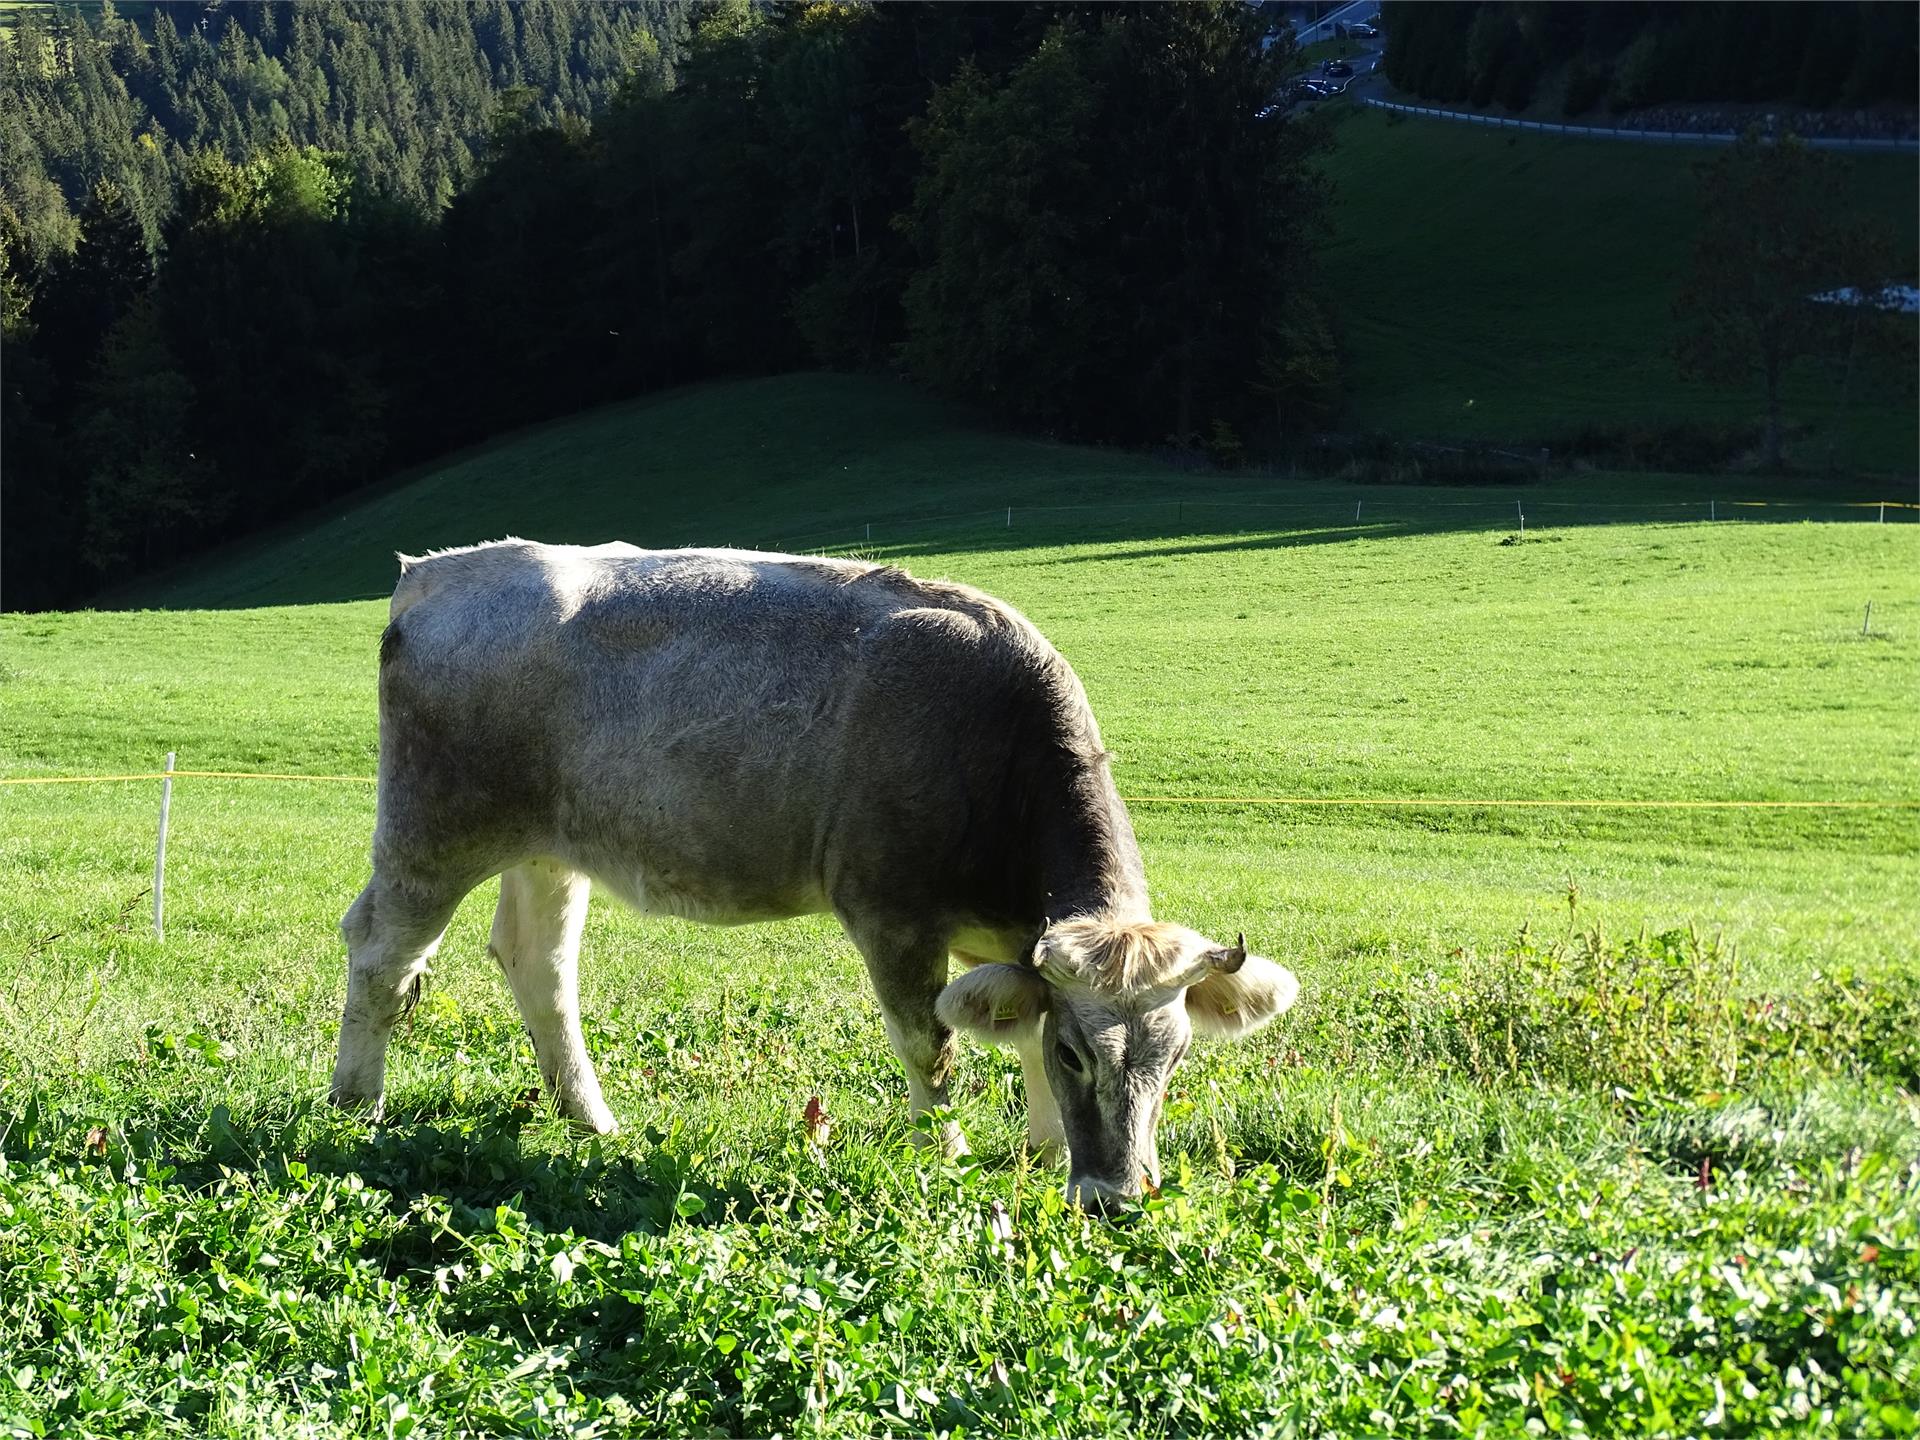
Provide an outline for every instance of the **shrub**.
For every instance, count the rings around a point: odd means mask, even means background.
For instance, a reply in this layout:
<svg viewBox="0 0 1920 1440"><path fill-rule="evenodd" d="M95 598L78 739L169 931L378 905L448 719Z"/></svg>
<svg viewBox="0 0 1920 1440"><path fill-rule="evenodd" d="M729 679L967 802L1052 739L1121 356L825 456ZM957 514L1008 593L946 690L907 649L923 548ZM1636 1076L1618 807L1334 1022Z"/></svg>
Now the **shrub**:
<svg viewBox="0 0 1920 1440"><path fill-rule="evenodd" d="M1230 469L1239 467L1245 460L1245 446L1232 426L1225 419L1215 418L1211 423L1209 436L1204 444L1205 451L1217 466Z"/></svg>
<svg viewBox="0 0 1920 1440"><path fill-rule="evenodd" d="M1575 117L1590 111L1605 95L1611 80L1611 73L1605 65L1583 55L1575 58L1568 67L1562 110L1567 117Z"/></svg>
<svg viewBox="0 0 1920 1440"><path fill-rule="evenodd" d="M1920 1075L1920 977L1897 973L1821 976L1795 994L1743 993L1736 950L1688 928L1614 941L1595 929L1545 944L1525 929L1505 951L1488 957L1465 955L1452 978L1398 971L1367 991L1307 1000L1294 1032L1295 1044L1351 1068L1370 1063L1422 1072L1455 1072L1489 1088L1542 1083L1598 1092L1634 1105L1682 1100L1812 1073L1884 1078L1910 1087Z"/></svg>
<svg viewBox="0 0 1920 1440"><path fill-rule="evenodd" d="M1761 427L1753 424L1686 420L1660 420L1622 423L1584 422L1549 436L1545 442L1556 457L1576 459L1613 468L1645 469L1700 472L1724 468L1751 451L1762 441Z"/></svg>

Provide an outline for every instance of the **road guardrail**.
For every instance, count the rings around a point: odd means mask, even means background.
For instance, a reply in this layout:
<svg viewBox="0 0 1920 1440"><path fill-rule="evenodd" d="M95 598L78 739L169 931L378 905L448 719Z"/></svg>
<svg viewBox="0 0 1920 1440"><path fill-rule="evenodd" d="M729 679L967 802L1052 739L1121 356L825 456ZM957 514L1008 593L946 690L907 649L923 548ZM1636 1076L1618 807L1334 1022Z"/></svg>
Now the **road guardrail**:
<svg viewBox="0 0 1920 1440"><path fill-rule="evenodd" d="M1741 136L1730 131L1666 131L1615 127L1585 126L1527 120L1419 106L1362 97L1362 104L1388 111L1481 125L1495 128L1656 143L1681 144L1733 144ZM1920 139L1831 137L1797 137L1816 149L1864 152L1920 153Z"/></svg>

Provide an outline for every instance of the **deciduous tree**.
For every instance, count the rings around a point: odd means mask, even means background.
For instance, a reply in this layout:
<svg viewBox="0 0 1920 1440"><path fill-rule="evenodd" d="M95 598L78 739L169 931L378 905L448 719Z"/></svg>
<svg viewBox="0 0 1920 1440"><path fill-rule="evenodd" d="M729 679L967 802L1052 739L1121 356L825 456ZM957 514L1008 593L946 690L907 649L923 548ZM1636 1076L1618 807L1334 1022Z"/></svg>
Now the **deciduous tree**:
<svg viewBox="0 0 1920 1440"><path fill-rule="evenodd" d="M1770 143L1753 131L1698 167L1700 220L1691 270L1673 308L1679 327L1675 353L1685 374L1725 385L1759 384L1765 406L1765 462L1773 470L1783 465L1781 390L1789 368L1798 360L1831 355L1846 347L1857 329L1861 308L1833 302L1833 295L1851 282L1881 288L1890 276L1861 280L1891 261L1890 249L1870 222L1846 210L1841 162L1791 137Z"/></svg>

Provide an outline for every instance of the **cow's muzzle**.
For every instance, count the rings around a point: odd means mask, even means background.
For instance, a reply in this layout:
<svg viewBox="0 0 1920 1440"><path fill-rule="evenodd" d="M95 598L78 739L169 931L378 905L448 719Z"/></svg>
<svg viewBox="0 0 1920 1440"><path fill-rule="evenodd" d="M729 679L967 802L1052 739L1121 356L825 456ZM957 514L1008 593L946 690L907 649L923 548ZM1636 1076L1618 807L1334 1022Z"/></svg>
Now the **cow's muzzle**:
<svg viewBox="0 0 1920 1440"><path fill-rule="evenodd" d="M1066 1194L1069 1200L1090 1214L1106 1219L1115 1219L1126 1210L1130 1202L1138 1198L1143 1187L1137 1182L1130 1186L1117 1185L1093 1176L1074 1176L1069 1181Z"/></svg>

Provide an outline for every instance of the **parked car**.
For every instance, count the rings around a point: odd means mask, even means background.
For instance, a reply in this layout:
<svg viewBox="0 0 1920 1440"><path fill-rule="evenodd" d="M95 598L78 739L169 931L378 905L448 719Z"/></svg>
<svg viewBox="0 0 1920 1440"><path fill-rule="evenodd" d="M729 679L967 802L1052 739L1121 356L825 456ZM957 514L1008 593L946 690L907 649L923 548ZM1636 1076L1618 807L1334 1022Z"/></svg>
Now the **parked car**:
<svg viewBox="0 0 1920 1440"><path fill-rule="evenodd" d="M1351 77L1354 73L1352 65L1344 61L1332 60L1323 61L1322 72L1324 76L1337 79Z"/></svg>
<svg viewBox="0 0 1920 1440"><path fill-rule="evenodd" d="M1377 27L1368 23L1357 23L1335 28L1347 38L1362 39L1377 39L1380 33Z"/></svg>

